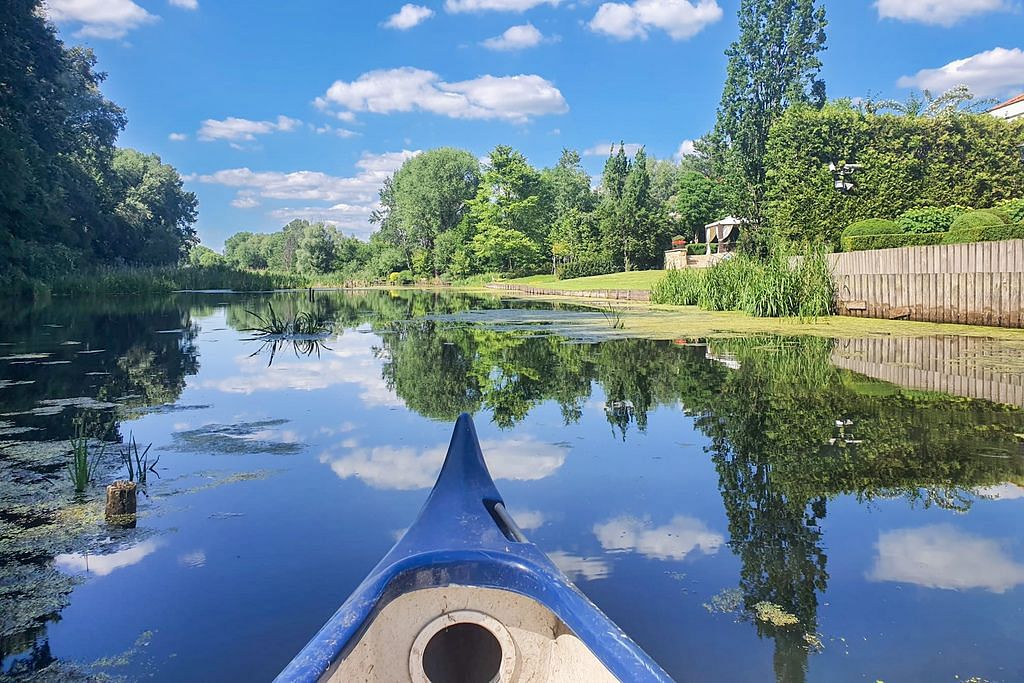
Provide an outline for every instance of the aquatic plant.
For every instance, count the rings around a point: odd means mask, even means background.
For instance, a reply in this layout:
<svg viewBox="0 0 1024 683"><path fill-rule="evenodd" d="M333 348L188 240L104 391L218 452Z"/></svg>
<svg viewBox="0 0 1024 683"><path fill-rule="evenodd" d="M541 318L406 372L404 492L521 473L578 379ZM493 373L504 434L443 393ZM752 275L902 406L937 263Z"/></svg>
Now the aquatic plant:
<svg viewBox="0 0 1024 683"><path fill-rule="evenodd" d="M67 463L67 469L70 479L78 493L84 492L93 478L96 469L105 450L105 444L101 444L99 452L90 457L89 448L89 438L85 435L83 423L80 419L75 421L76 435L68 442L71 447L71 455Z"/></svg>
<svg viewBox="0 0 1024 683"><path fill-rule="evenodd" d="M834 313L835 290L827 255L819 249L811 249L801 257L792 259L780 249L764 261L743 255L732 255L705 269L690 269L672 270L651 288L651 302L678 305L696 305L708 311L742 311L756 317L784 317L797 316L804 320Z"/></svg>
<svg viewBox="0 0 1024 683"><path fill-rule="evenodd" d="M754 614L759 621L770 624L777 627L784 627L793 626L799 623L799 619L794 615L786 611L780 606L774 603L767 601L763 601L754 605L753 610Z"/></svg>
<svg viewBox="0 0 1024 683"><path fill-rule="evenodd" d="M259 325L244 331L255 332L259 336L295 337L320 336L327 334L330 330L331 326L329 321L318 313L307 311L302 311L290 318L283 318L277 314L272 305L268 303L268 314L264 316L248 310L245 312L259 321Z"/></svg>
<svg viewBox="0 0 1024 683"><path fill-rule="evenodd" d="M159 475L155 468L159 461L160 455L150 464L148 456L152 443L148 444L141 453L132 433L130 433L129 441L124 449L120 451L121 460L128 472L128 481L136 481L140 484L145 485L147 481L147 476L149 472Z"/></svg>
<svg viewBox="0 0 1024 683"><path fill-rule="evenodd" d="M296 356L316 354L319 358L321 348L328 348L323 339L333 327L328 319L318 312L302 311L290 318L285 318L278 315L268 302L268 314L264 316L247 310L247 314L255 318L259 324L244 331L254 332L254 337L248 341L261 341L262 345L249 356L252 357L269 351L268 367L282 346L291 346Z"/></svg>
<svg viewBox="0 0 1024 683"><path fill-rule="evenodd" d="M602 314L612 329L623 329L624 327L623 314L621 310L615 307L610 306L599 309Z"/></svg>

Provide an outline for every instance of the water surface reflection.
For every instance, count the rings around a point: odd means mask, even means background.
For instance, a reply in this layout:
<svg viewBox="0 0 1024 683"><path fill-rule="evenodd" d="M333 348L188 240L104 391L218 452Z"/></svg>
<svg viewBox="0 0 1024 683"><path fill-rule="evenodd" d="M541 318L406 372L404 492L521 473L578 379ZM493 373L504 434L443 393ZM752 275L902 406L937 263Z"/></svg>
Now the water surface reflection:
<svg viewBox="0 0 1024 683"><path fill-rule="evenodd" d="M1024 678L1020 616L1024 606L1024 553L1018 532L1024 519L1024 414L1018 408L936 392L937 383L910 389L853 372L875 346L821 338L731 337L669 341L624 338L598 310L439 293L364 292L266 295L202 294L113 301L62 301L11 312L0 324L0 654L5 678L107 675L164 680L270 678L304 643L411 522L442 462L451 422L462 410L475 413L488 461L517 521L571 578L679 680L932 680L978 676L994 681ZM149 483L136 530L114 530L103 525L99 488L76 498L62 472L75 419L97 440L121 442L129 432L160 454L160 479ZM270 306L282 317L302 313L331 324L312 354L278 347L270 364L250 331ZM978 343L964 343L971 367L984 367L985 380L1017 387L1024 371L1008 361L1007 346L979 360ZM101 481L122 474L115 456L104 461ZM108 625L111 604L119 605L118 623Z"/></svg>

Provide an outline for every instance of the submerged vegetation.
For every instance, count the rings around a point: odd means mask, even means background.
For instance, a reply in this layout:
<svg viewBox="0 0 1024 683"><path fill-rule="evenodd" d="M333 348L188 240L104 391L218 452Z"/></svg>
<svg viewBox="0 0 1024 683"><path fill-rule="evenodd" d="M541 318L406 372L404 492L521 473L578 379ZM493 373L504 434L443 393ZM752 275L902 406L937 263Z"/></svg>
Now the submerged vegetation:
<svg viewBox="0 0 1024 683"><path fill-rule="evenodd" d="M835 291L828 260L821 251L814 250L794 261L778 252L765 261L739 254L724 259L705 269L692 268L672 270L652 287L651 298L653 303L697 306L708 311L742 311L756 317L782 317L797 316L802 319L812 319L833 314L835 307Z"/></svg>

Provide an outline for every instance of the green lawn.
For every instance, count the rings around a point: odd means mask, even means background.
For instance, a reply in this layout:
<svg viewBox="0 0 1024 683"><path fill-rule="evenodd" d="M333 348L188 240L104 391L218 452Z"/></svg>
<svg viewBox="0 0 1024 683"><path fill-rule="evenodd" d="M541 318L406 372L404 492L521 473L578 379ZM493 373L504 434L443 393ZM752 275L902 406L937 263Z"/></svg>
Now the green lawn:
<svg viewBox="0 0 1024 683"><path fill-rule="evenodd" d="M539 275L503 281L512 284L519 284L571 291L578 291L608 289L641 290L649 290L653 284L664 276L665 270L651 270L649 271L635 271L563 280L557 280L554 275Z"/></svg>

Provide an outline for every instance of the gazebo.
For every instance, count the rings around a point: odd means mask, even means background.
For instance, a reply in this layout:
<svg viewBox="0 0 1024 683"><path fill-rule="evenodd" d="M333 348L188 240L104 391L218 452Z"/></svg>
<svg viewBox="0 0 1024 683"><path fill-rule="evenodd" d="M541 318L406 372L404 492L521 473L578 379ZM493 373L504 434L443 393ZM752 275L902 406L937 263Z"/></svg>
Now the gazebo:
<svg viewBox="0 0 1024 683"><path fill-rule="evenodd" d="M735 242L739 232L739 226L746 221L743 219L730 216L705 225L706 256L711 254L711 244L713 239L719 243L719 253L729 250L723 248L726 244Z"/></svg>

